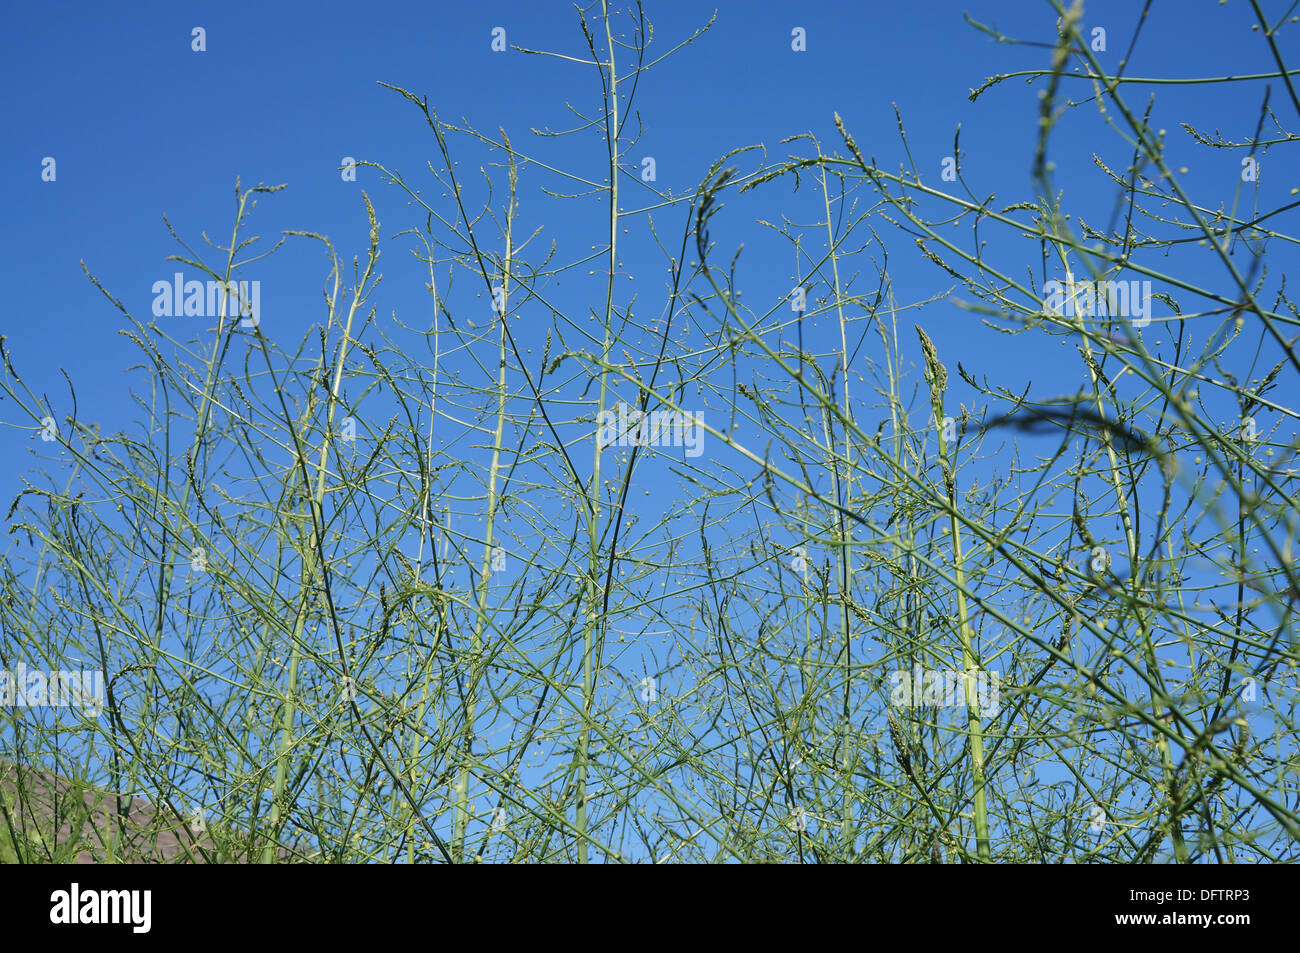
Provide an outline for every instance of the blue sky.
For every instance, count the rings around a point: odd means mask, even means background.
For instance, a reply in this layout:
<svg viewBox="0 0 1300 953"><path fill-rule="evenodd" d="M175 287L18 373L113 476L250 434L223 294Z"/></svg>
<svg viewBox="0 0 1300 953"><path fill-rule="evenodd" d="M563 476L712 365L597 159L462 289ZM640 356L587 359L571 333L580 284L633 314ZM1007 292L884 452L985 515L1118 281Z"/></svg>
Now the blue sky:
<svg viewBox="0 0 1300 953"><path fill-rule="evenodd" d="M64 370L77 387L78 414L106 431L129 426L138 415L128 390L141 382L120 315L83 275L80 261L139 318L148 322L154 283L182 270L162 216L193 246L230 236L235 182L288 186L261 200L248 228L269 246L288 228L330 236L346 261L365 250L366 216L360 189L374 201L386 243L377 320L428 326L427 273L403 250L415 243L392 236L424 220L374 168L344 182L337 169L345 156L379 163L423 189L436 150L418 112L380 81L424 95L442 119L509 135L518 149L598 182L604 175L594 136L537 140L530 129L570 129L598 109L600 90L594 69L559 59L491 49L492 30L504 27L509 45L586 56L570 2L534 3L393 3L49 4L12 10L0 45L0 75L7 89L0 171L9 226L0 238L7 307L0 334L29 386L69 413ZM1009 80L971 103L968 93L992 73L1048 67L1050 48L1001 45L963 20L963 11L1011 36L1050 43L1055 16L1046 2L964 0L960 3L650 3L646 7L660 55L718 14L714 28L647 74L635 92L642 137L626 147L628 169L652 155L660 189L689 196L718 157L742 145L763 144L770 160L808 147L780 140L812 132L827 152L845 152L831 118L839 112L864 153L892 171L914 159L924 182L941 188L940 169L961 123L962 171L978 199L995 192L998 206L1031 199L1039 81ZM1168 129L1168 155L1204 206L1279 207L1300 181L1296 166L1264 154L1260 182L1241 190L1237 153L1196 148L1179 121L1240 141L1255 132L1263 90L1259 84L1161 86L1152 125ZM935 340L953 382L950 406L969 398L956 367L1046 399L1079 387L1079 358L1061 338L999 335L948 300L906 313L904 342L918 380L920 357L909 325L919 322ZM1125 75L1191 78L1271 69L1267 49L1243 3L1156 3ZM711 225L716 265L745 243L738 275L746 303L760 314L780 304L796 268L788 248L753 223L757 218L815 221L819 198L784 179L727 201ZM1094 164L1095 154L1122 171L1126 149L1093 106L1082 106L1057 130L1051 155L1067 210L1098 228L1108 223L1118 192ZM263 269L261 330L287 350L325 316L318 300L327 268L317 245L294 238ZM590 198L559 207L540 192L557 180L533 165L521 177L521 234L540 227L568 262L601 240L603 209ZM899 303L922 301L950 289L953 281L917 254L910 238L879 220ZM0 403L0 500L7 502L31 473L35 430ZM635 227L625 246L640 316L659 317L665 268L643 229ZM1116 0L1088 3L1083 30L1106 29L1101 61L1113 69L1129 45L1141 5ZM1039 246L1002 233L989 234L990 252L1019 279L1041 273ZM565 277L546 292L551 305L579 317L603 294L603 281ZM1192 249L1171 256L1169 269L1221 291L1225 278ZM482 195L470 169L501 157L453 138L471 203ZM451 306L456 317L488 313L464 277ZM518 333L525 345L541 345L548 317L533 305ZM665 208L654 220L675 248L685 212ZM202 341L202 323L160 317L171 335ZM834 321L808 327L811 349L832 350ZM628 178L624 208L653 201ZM1291 109L1284 88L1274 82L1271 104L1280 113ZM1282 244L1271 251L1279 275L1295 250ZM1153 87L1126 86L1130 103L1140 108ZM1245 378L1263 375L1271 361L1235 368ZM807 51L791 50L791 30L806 30ZM1064 94L1087 99L1088 84L1072 80ZM1278 43L1295 55L1299 33L1283 32ZM907 151L899 139L894 103L907 124ZM55 181L41 180L46 156L58 163ZM191 49L193 28L205 30L206 51ZM981 477L999 467L994 459L971 465ZM1268 2L1266 12L1277 18L1288 5ZM952 237L969 244L968 221ZM668 479L666 467L638 479Z"/></svg>
<svg viewBox="0 0 1300 953"><path fill-rule="evenodd" d="M289 185L259 209L253 231L266 237L292 227L332 236L346 252L356 251L366 228L357 186L370 190L384 223L396 230L398 202L363 168L356 183L341 182L336 165L348 154L415 175L431 150L410 106L377 80L425 94L442 115L490 131L501 125L523 149L531 126L563 127L571 118L563 104L590 105L595 77L576 64L490 49L491 29L502 25L511 44L581 55L582 42L570 3L310 4L60 4L15 8L7 20L0 73L17 94L5 102L5 148L0 157L10 227L0 239L12 315L2 331L29 378L53 388L66 367L84 401L109 421L130 419L118 371L134 358L111 309L80 272L80 259L129 307L144 312L153 280L170 278L173 244L162 223L164 213L187 241L228 232L234 181ZM1034 88L1008 81L972 104L966 94L988 74L1029 65L1030 51L997 44L962 21L962 10L1013 35L1046 39L1052 21L1046 4L1019 2L895 4L719 3L715 29L650 74L636 96L647 129L635 154L656 156L660 186L692 191L713 159L737 145L763 142L778 156L784 137L812 130L832 149L839 147L830 116L838 110L864 150L889 168L904 160L890 103L902 109L913 154L924 174L950 153L955 124L963 122L964 167L980 188L1014 200L1026 196L1033 135ZM1237 10L1209 4L1156 4L1146 30L1154 40L1140 45L1129 74L1188 76L1258 68L1261 42ZM1175 104L1194 102L1201 121L1230 135L1254 129L1259 89L1162 88L1170 120L1180 117ZM1057 161L1074 202L1104 202L1112 196L1091 168L1089 135L1110 136L1096 127L1064 130ZM967 318L943 308L926 322L940 345L959 341L969 367L997 354L1006 340L971 332ZM676 2L647 8L662 50L705 23L714 5ZM1089 3L1084 24L1109 28L1108 62L1116 62L1136 22L1136 3ZM285 326L304 329L309 317L286 306L283 282L263 292ZM937 287L933 274L911 284L905 271L895 282L918 299ZM18 460L26 435L5 429L0 444L6 459ZM312 250L289 247L306 280L319 263ZM791 27L807 28L808 52L790 51ZM190 50L193 26L207 29L207 52ZM45 156L57 160L57 182L40 180ZM1213 38L1213 60L1194 54ZM1281 190L1281 175L1263 179Z"/></svg>

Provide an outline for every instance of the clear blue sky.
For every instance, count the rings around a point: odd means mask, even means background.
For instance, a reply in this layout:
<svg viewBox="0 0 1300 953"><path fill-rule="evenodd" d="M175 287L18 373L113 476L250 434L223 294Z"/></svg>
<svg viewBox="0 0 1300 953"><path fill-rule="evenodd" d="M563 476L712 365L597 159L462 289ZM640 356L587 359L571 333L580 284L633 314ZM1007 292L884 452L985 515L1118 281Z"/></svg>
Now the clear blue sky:
<svg viewBox="0 0 1300 953"><path fill-rule="evenodd" d="M161 222L164 213L187 241L230 231L233 181L289 185L259 207L251 228L269 241L289 227L330 235L347 255L360 250L366 225L357 187L368 188L390 233L412 223L395 191L378 184L376 171L362 168L357 183L342 183L336 169L343 156L372 159L417 179L431 146L412 109L378 80L426 94L442 115L490 131L501 125L524 148L532 126L573 124L564 102L588 109L598 94L591 70L551 59L490 51L491 29L502 25L511 44L582 55L575 14L569 3L325 3L124 4L58 3L16 6L7 13L0 66L6 89L0 171L8 227L0 237L0 264L9 296L2 331L24 374L57 400L64 367L106 430L132 419L120 371L136 359L112 308L82 275L80 259L137 315L148 315L152 284L176 270L164 257L178 251ZM649 75L636 97L647 131L629 158L656 156L660 186L690 192L716 157L740 144L763 143L778 156L781 138L812 130L832 149L840 147L830 117L838 109L864 150L892 169L904 160L890 103L900 105L919 168L934 177L961 121L965 171L977 189L1014 201L1028 196L1035 88L1008 81L973 105L966 94L988 74L1045 63L1044 52L998 45L963 22L962 10L1015 36L1049 39L1053 18L1046 2L756 3L723 1L714 30ZM1188 76L1259 68L1262 43L1242 11L1205 3L1157 3L1129 74ZM1202 123L1240 136L1254 130L1259 88L1160 90L1178 152L1178 103L1193 104ZM320 316L292 303L324 280L318 252L301 242L286 252L302 282L264 282L264 309L274 317L268 330L299 333ZM925 318L943 352L960 354L968 370L1006 354L1007 340L973 327L969 316L943 306ZM1074 149L1060 149L1061 181L1079 207L1109 210L1114 191L1099 187L1086 130ZM706 22L714 3L649 3L658 49L663 50ZM1088 3L1085 25L1107 27L1111 64L1128 44L1140 4L1129 2ZM900 295L917 300L941 288L940 276L904 258L906 242L892 236ZM0 458L10 463L0 484L11 486L31 434L0 429ZM754 227L733 219L714 235L726 250L753 236ZM807 29L808 52L790 51L793 26ZM207 52L191 51L191 28L206 29ZM42 159L57 160L57 182L41 181ZM750 280L769 269L749 253ZM778 209L775 196L754 207L756 215ZM1263 180L1279 190L1291 183L1274 173ZM1071 153L1081 175L1068 175Z"/></svg>
<svg viewBox="0 0 1300 953"><path fill-rule="evenodd" d="M283 229L330 235L346 260L365 251L366 218L359 189L368 190L387 235L423 221L374 169L361 169L356 183L342 181L337 168L345 156L378 162L420 184L434 147L416 111L380 81L426 96L442 117L491 132L502 126L521 150L540 149L528 130L577 126L565 103L591 116L600 97L592 68L490 47L494 27L505 28L508 44L585 56L576 14L568 0L533 2L327 3L50 3L13 6L0 39L0 74L5 90L0 177L7 226L0 235L0 274L8 291L0 333L32 390L47 393L60 414L69 412L63 369L76 385L80 416L107 431L126 427L139 415L128 396L138 352L119 332L122 318L82 274L80 260L137 316L148 321L154 284L183 269L165 257L178 252L161 216L193 245L230 235L235 180L289 187L262 200L249 228L269 246ZM963 10L1010 35L1051 42L1055 17L1047 3L1018 0L943 2L673 2L646 3L660 54L718 14L714 29L648 74L636 94L644 135L626 154L631 168L645 155L656 158L659 188L693 192L713 161L735 147L762 142L774 159L790 149L779 140L812 131L829 151L844 151L831 120L837 110L865 153L890 170L907 161L892 109L896 102L906 122L909 148L926 183L936 185L960 122L964 174L979 198L996 191L997 206L1030 199L1038 85L1009 80L971 103L967 93L995 72L1048 66L1049 49L1000 45L962 20ZM1193 77L1272 69L1246 3L1156 2L1126 75ZM964 394L955 366L1042 398L1077 390L1079 359L1054 341L997 334L946 301L908 315L929 330L951 372L955 402ZM1209 208L1234 201L1239 156L1196 149L1178 121L1241 140L1255 131L1263 85L1161 87L1153 125L1167 128L1171 165L1190 163L1189 180ZM740 276L746 302L760 314L789 290L790 255L764 243L752 221L795 207L788 182L734 200L711 227L721 261L746 241ZM1128 158L1091 106L1055 139L1056 180L1074 214L1105 228L1117 193L1092 162L1095 151L1120 168ZM263 332L288 348L325 315L318 299L327 269L315 244L291 240L262 284ZM535 179L524 177L522 220L566 245L563 260L600 241L599 211L589 199L572 221L549 218ZM428 312L422 269L390 248L376 305L418 326ZM916 255L909 239L882 223L899 301L921 301L953 282ZM33 431L0 403L0 499L7 505L32 463ZM1083 27L1108 30L1103 62L1113 67L1127 48L1142 5L1131 0L1088 3ZM552 160L600 181L604 173L590 138L545 145ZM1276 208L1300 181L1300 169L1264 158L1259 205ZM650 299L662 285L662 257L653 251L627 265ZM552 300L582 314L596 285L579 285ZM1017 278L1038 267L1037 243L1026 243ZM1300 62L1299 29L1278 38L1293 62ZM790 50L794 27L806 29L807 52ZM57 180L41 181L44 157L57 160ZM206 52L191 50L193 27L206 30ZM1274 84L1272 108L1290 110L1284 89ZM669 235L680 236L681 215L665 213ZM1129 102L1144 106L1147 89L1134 85ZM1087 84L1072 82L1065 93L1085 99ZM465 169L485 160L482 151L466 153ZM1290 5L1263 3L1274 19ZM658 317L659 302L647 299L643 312ZM1200 277L1222 289L1223 274ZM539 342L539 323L523 337Z"/></svg>

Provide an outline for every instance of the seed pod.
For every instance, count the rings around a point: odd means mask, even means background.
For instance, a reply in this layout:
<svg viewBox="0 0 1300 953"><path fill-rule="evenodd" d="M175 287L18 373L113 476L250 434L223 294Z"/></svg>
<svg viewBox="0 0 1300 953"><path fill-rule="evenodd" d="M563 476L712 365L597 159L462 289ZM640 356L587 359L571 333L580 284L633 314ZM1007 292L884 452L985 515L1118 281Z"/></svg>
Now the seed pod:
<svg viewBox="0 0 1300 953"><path fill-rule="evenodd" d="M894 712L890 709L887 713L889 723L891 740L893 744L898 761L908 775L912 774L911 760L904 741L904 737L901 724Z"/></svg>

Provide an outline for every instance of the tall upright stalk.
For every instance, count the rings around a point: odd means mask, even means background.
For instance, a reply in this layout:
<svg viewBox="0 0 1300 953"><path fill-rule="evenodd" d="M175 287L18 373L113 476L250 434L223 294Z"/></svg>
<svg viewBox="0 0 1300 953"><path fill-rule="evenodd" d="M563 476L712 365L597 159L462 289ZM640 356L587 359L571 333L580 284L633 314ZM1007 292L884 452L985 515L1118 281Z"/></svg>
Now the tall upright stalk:
<svg viewBox="0 0 1300 953"><path fill-rule="evenodd" d="M498 367L496 386L497 403L487 490L487 510L478 584L476 588L476 609L469 652L469 667L464 708L465 723L462 744L460 769L455 789L455 819L452 838L453 856L463 862L466 828L470 815L469 788L476 728L479 683L487 661L484 655L484 636L489 617L487 598L489 583L494 571L495 525L499 503L498 489L506 414L507 326L509 311L511 269L513 258L513 225L516 207L517 168L508 138L504 140L509 156L509 184L504 233L505 244L499 279L500 297L493 300L494 323L497 327Z"/></svg>
<svg viewBox="0 0 1300 953"><path fill-rule="evenodd" d="M591 721L593 717L597 674L600 666L599 635L602 600L599 536L602 509L601 460L603 449L598 434L593 443L592 473L587 496L587 568L584 600L587 607L583 633L582 708L576 756L576 828L578 863L588 862L588 783ZM609 200L606 297L602 319L603 328L598 418L607 410L609 388L608 361L613 342L614 290L617 267L617 239L619 220L620 132L618 77L607 0L602 0L602 14L608 58L600 67L605 88L604 107L605 136L608 146L608 187L606 193ZM593 57L600 60L589 32L588 41Z"/></svg>

